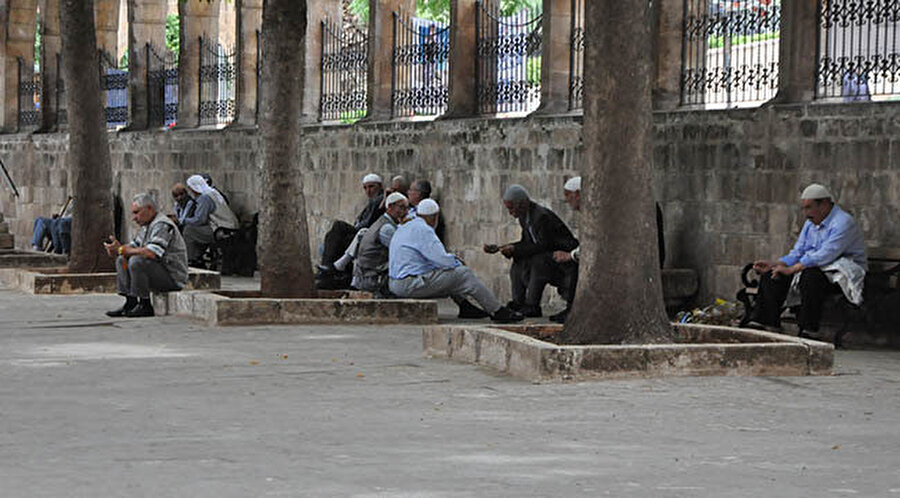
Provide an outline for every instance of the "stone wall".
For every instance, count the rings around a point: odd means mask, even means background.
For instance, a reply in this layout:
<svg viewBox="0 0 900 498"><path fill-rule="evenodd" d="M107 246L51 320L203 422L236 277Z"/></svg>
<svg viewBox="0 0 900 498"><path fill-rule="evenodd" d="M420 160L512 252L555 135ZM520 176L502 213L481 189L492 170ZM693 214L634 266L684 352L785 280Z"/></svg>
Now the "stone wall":
<svg viewBox="0 0 900 498"><path fill-rule="evenodd" d="M803 185L815 180L831 185L840 203L857 217L871 245L900 246L900 141L900 104L881 103L786 106L726 111L657 113L654 188L665 212L667 266L694 268L700 272L702 301L714 297L734 297L740 266L756 257L777 257L789 248L802 222L797 197ZM441 120L433 122L390 122L305 128L302 157L305 186L314 254L333 219L352 220L364 201L359 179L372 170L387 178L396 174L431 179L446 216L449 247L457 252L504 297L508 296L505 259L480 252L480 244L518 239L519 228L500 203L500 195L509 183L524 183L538 201L549 205L569 223L576 221L562 201L563 181L577 172L581 159L581 117L566 116L499 120ZM168 204L168 187L195 172L209 172L245 218L257 210L259 139L254 129L115 133L110 136L117 190L126 201L140 190L150 189ZM0 154L22 191L21 199L13 199L7 189L0 190L0 210L10 222L19 247L27 246L34 215L52 213L65 199L69 182L65 167L66 135L0 135Z"/></svg>

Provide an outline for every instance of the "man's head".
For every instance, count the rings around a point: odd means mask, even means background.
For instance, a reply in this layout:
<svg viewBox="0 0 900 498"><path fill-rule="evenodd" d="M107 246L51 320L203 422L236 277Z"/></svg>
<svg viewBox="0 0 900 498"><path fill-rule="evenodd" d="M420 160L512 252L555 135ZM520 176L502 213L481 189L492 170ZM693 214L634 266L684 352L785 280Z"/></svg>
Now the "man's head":
<svg viewBox="0 0 900 498"><path fill-rule="evenodd" d="M813 183L806 188L801 195L801 204L803 213L806 218L818 226L830 213L833 206L832 196L828 189L821 184Z"/></svg>
<svg viewBox="0 0 900 498"><path fill-rule="evenodd" d="M569 179L564 186L564 190L565 202L575 211L580 211L581 193L581 176L577 176Z"/></svg>
<svg viewBox="0 0 900 498"><path fill-rule="evenodd" d="M372 173L365 175L362 181L363 188L366 194L367 198L372 199L376 197L381 193L383 186L382 178L379 175Z"/></svg>
<svg viewBox="0 0 900 498"><path fill-rule="evenodd" d="M421 179L414 181L408 192L410 205L417 206L424 199L430 198L432 191L432 187L429 181Z"/></svg>
<svg viewBox="0 0 900 498"><path fill-rule="evenodd" d="M507 189L503 196L503 202L510 215L516 218L524 217L527 212L531 202L529 193L523 186L516 184L512 184Z"/></svg>
<svg viewBox="0 0 900 498"><path fill-rule="evenodd" d="M189 192L194 198L201 195L205 192L210 189L209 185L204 178L200 175L191 175L186 181Z"/></svg>
<svg viewBox="0 0 900 498"><path fill-rule="evenodd" d="M429 225L433 228L436 228L438 221L440 208L437 202L431 199L424 199L419 204L417 208L417 216L421 218Z"/></svg>
<svg viewBox="0 0 900 498"><path fill-rule="evenodd" d="M133 198L131 210L132 212L132 219L139 225L144 226L149 224L156 216L158 209L154 199L150 194L142 193L137 195Z"/></svg>
<svg viewBox="0 0 900 498"><path fill-rule="evenodd" d="M213 181L210 175L206 173L202 173L198 176L201 176L209 187L214 187Z"/></svg>
<svg viewBox="0 0 900 498"><path fill-rule="evenodd" d="M391 192L397 192L402 194L406 196L409 189L409 182L402 175L398 175L393 177L391 181Z"/></svg>
<svg viewBox="0 0 900 498"><path fill-rule="evenodd" d="M171 193L173 200L178 204L183 206L187 202L188 198L187 190L185 186L180 183L176 183L172 188Z"/></svg>
<svg viewBox="0 0 900 498"><path fill-rule="evenodd" d="M406 217L409 211L409 206L407 198L402 194L398 192L393 192L386 199L386 213L396 222L398 222Z"/></svg>

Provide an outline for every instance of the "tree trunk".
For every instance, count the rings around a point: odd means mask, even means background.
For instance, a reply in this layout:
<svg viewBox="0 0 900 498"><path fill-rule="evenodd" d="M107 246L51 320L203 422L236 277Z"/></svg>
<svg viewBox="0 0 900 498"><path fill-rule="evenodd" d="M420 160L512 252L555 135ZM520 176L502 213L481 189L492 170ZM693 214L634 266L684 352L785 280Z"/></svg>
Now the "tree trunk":
<svg viewBox="0 0 900 498"><path fill-rule="evenodd" d="M94 0L60 0L59 11L62 52L62 69L66 90L69 139L68 161L73 183L73 197L74 201L72 231L72 240L69 270L73 272L93 272L112 269L115 263L103 250L102 241L113 232L112 179L111 162L103 107L101 103L100 73L94 21Z"/></svg>
<svg viewBox="0 0 900 498"><path fill-rule="evenodd" d="M260 219L261 283L262 294L269 297L309 297L314 295L314 279L310 254L305 199L303 194L302 173L294 167L301 160L300 147L301 130L300 123L303 83L303 59L307 21L307 4L305 0L266 0L263 13L262 44L261 112L259 125L263 139L262 204Z"/></svg>
<svg viewBox="0 0 900 498"><path fill-rule="evenodd" d="M586 14L585 91L583 138L585 146L580 234L582 243L579 280L572 311L561 337L562 342L573 344L610 344L670 341L672 329L665 314L658 257L655 206L651 188L652 133L651 92L651 70L648 7L647 1L593 0L585 3Z"/></svg>

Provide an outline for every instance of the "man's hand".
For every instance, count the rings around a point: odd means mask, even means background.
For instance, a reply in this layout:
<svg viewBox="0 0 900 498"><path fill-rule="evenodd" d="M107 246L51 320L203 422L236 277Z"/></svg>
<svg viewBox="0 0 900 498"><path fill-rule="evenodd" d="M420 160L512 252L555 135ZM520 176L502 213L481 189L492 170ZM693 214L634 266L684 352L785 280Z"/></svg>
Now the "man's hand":
<svg viewBox="0 0 900 498"><path fill-rule="evenodd" d="M762 274L772 271L776 264L770 261L764 260L759 260L754 262L753 268L757 273Z"/></svg>
<svg viewBox="0 0 900 498"><path fill-rule="evenodd" d="M500 253L507 258L512 258L515 250L515 247L511 244L507 244L500 247L499 250Z"/></svg>
<svg viewBox="0 0 900 498"><path fill-rule="evenodd" d="M484 252L490 254L494 254L498 252L499 250L499 246L495 244L485 244L483 247Z"/></svg>
<svg viewBox="0 0 900 498"><path fill-rule="evenodd" d="M553 251L553 259L558 263L563 263L572 261L573 259L570 252L564 251Z"/></svg>
<svg viewBox="0 0 900 498"><path fill-rule="evenodd" d="M118 251L122 244L112 235L109 235L108 242L104 242L103 245L107 253L110 257L114 257L118 255Z"/></svg>
<svg viewBox="0 0 900 498"><path fill-rule="evenodd" d="M803 270L804 266L799 262L791 266L787 266L783 264L777 265L773 270L773 274L779 274L789 276Z"/></svg>

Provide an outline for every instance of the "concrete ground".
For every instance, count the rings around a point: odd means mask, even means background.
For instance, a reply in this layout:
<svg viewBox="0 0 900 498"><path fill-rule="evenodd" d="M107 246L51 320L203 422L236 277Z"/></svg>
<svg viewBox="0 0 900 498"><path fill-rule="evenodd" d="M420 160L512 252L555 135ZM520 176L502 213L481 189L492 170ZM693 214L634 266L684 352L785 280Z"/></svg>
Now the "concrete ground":
<svg viewBox="0 0 900 498"><path fill-rule="evenodd" d="M420 327L246 327L213 329L177 318L109 319L102 312L120 304L116 296L37 297L0 289L0 495L19 497L158 497L355 496L365 497L606 496L900 496L900 351L839 351L833 377L787 378L678 378L557 385L523 383L471 366L422 358Z"/></svg>

